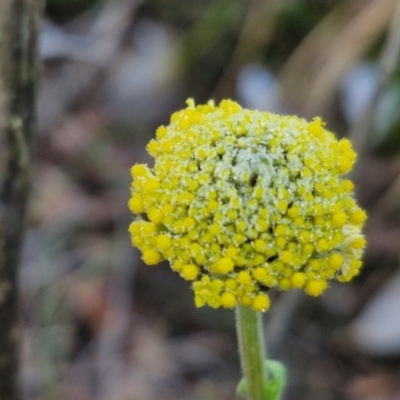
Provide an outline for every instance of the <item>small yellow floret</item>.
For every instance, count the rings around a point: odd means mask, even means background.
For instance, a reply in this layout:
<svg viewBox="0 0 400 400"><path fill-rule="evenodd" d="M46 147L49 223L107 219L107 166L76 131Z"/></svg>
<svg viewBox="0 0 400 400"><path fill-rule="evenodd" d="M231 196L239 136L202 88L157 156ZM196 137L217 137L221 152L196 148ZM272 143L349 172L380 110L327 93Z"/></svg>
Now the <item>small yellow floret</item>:
<svg viewBox="0 0 400 400"><path fill-rule="evenodd" d="M299 235L298 236L298 241L303 244L305 244L309 242L310 240L310 233L307 231L300 231Z"/></svg>
<svg viewBox="0 0 400 400"><path fill-rule="evenodd" d="M226 289L228 289L232 291L233 290L237 287L237 283L235 279L229 278L225 281L225 285Z"/></svg>
<svg viewBox="0 0 400 400"><path fill-rule="evenodd" d="M366 219L366 214L364 210L359 209L350 215L349 220L354 224L362 224Z"/></svg>
<svg viewBox="0 0 400 400"><path fill-rule="evenodd" d="M288 216L292 219L296 219L294 218L298 217L300 211L299 207L295 206L292 206L288 211Z"/></svg>
<svg viewBox="0 0 400 400"><path fill-rule="evenodd" d="M145 165L141 164L135 164L131 169L131 174L133 178L137 178L141 176L144 176L146 172L147 168Z"/></svg>
<svg viewBox="0 0 400 400"><path fill-rule="evenodd" d="M307 256L310 256L312 253L314 249L314 246L312 244L308 243L303 246L303 254Z"/></svg>
<svg viewBox="0 0 400 400"><path fill-rule="evenodd" d="M143 221L142 229L144 234L145 235L149 235L156 232L157 230L157 228L155 224L150 222L147 222Z"/></svg>
<svg viewBox="0 0 400 400"><path fill-rule="evenodd" d="M322 120L318 117L315 117L308 125L307 127L308 131L310 134L315 136L318 137L323 133L323 124Z"/></svg>
<svg viewBox="0 0 400 400"><path fill-rule="evenodd" d="M252 281L250 274L248 271L240 271L237 276L237 280L239 283L243 285L247 285L251 283Z"/></svg>
<svg viewBox="0 0 400 400"><path fill-rule="evenodd" d="M184 262L181 260L176 260L172 265L171 263L171 267L173 271L177 272L181 271L183 266L184 266Z"/></svg>
<svg viewBox="0 0 400 400"><path fill-rule="evenodd" d="M185 102L185 103L188 107L190 109L194 109L195 107L195 102L193 98L188 98Z"/></svg>
<svg viewBox="0 0 400 400"><path fill-rule="evenodd" d="M150 221L156 224L160 223L162 220L163 216L162 212L158 209L154 208L150 208L152 209L149 209L147 214Z"/></svg>
<svg viewBox="0 0 400 400"><path fill-rule="evenodd" d="M335 269L339 269L342 265L344 261L344 257L340 254L339 253L335 253L330 255L328 261L330 266Z"/></svg>
<svg viewBox="0 0 400 400"><path fill-rule="evenodd" d="M321 281L313 280L309 282L308 282L305 288L305 291L311 296L318 296L322 294L327 287L327 285L326 281Z"/></svg>
<svg viewBox="0 0 400 400"><path fill-rule="evenodd" d="M234 259L237 255L238 253L238 249L236 247L230 246L229 246L226 251L225 255L230 258Z"/></svg>
<svg viewBox="0 0 400 400"><path fill-rule="evenodd" d="M130 223L129 227L129 231L131 235L135 235L140 232L140 231L142 228L142 221L134 221Z"/></svg>
<svg viewBox="0 0 400 400"><path fill-rule="evenodd" d="M269 308L270 304L270 300L268 296L262 293L260 293L253 299L252 304L252 308L256 311L261 312L265 311Z"/></svg>
<svg viewBox="0 0 400 400"><path fill-rule="evenodd" d="M282 213L286 212L287 208L288 205L286 201L282 200L278 201L277 205L277 209Z"/></svg>
<svg viewBox="0 0 400 400"><path fill-rule="evenodd" d="M256 280L262 282L267 276L267 272L265 268L263 267L258 267L253 270L253 275Z"/></svg>
<svg viewBox="0 0 400 400"><path fill-rule="evenodd" d="M184 279L189 281L194 280L196 279L200 271L198 267L199 266L197 266L193 264L187 264L182 267L181 274Z"/></svg>
<svg viewBox="0 0 400 400"><path fill-rule="evenodd" d="M158 264L161 260L161 255L158 251L151 249L147 250L143 253L143 260L146 264L150 265L154 265Z"/></svg>
<svg viewBox="0 0 400 400"><path fill-rule="evenodd" d="M144 241L142 236L133 234L132 237L132 243L135 247L136 246L140 248L143 245Z"/></svg>
<svg viewBox="0 0 400 400"><path fill-rule="evenodd" d="M259 265L264 264L265 260L265 256L264 256L261 254L256 254L256 256L254 258L254 266L258 266Z"/></svg>
<svg viewBox="0 0 400 400"><path fill-rule="evenodd" d="M350 247L351 247L355 249L363 249L365 247L366 243L366 241L364 237L360 236L356 238L350 243Z"/></svg>
<svg viewBox="0 0 400 400"><path fill-rule="evenodd" d="M147 150L151 156L155 157L159 153L160 147L159 142L156 141L156 140L152 140L148 143L147 148Z"/></svg>
<svg viewBox="0 0 400 400"><path fill-rule="evenodd" d="M159 190L160 185L158 181L159 180L153 179L155 178L151 178L147 180L146 184L146 188L150 193L155 192L158 188Z"/></svg>
<svg viewBox="0 0 400 400"><path fill-rule="evenodd" d="M353 182L347 179L346 179L344 180L343 181L343 186L346 192L351 192L354 188L354 186Z"/></svg>
<svg viewBox="0 0 400 400"><path fill-rule="evenodd" d="M352 149L352 145L349 139L345 138L344 138L340 140L338 144L339 144L339 149L340 149L342 153L346 153L348 151Z"/></svg>
<svg viewBox="0 0 400 400"><path fill-rule="evenodd" d="M156 135L157 139L161 139L166 135L167 131L166 127L164 126L160 126L156 131Z"/></svg>
<svg viewBox="0 0 400 400"><path fill-rule="evenodd" d="M256 239L254 243L254 249L258 252L262 252L266 249L267 245L265 241L260 239Z"/></svg>
<svg viewBox="0 0 400 400"><path fill-rule="evenodd" d="M335 212L332 216L332 221L334 225L338 227L342 227L347 221L347 217L345 213L341 211L337 211L339 212Z"/></svg>
<svg viewBox="0 0 400 400"><path fill-rule="evenodd" d="M241 108L238 103L235 102L231 100L222 100L219 106L223 110L228 114L240 112Z"/></svg>
<svg viewBox="0 0 400 400"><path fill-rule="evenodd" d="M234 263L232 259L229 257L224 257L220 259L220 260L217 268L219 273L224 274L226 274L234 270Z"/></svg>
<svg viewBox="0 0 400 400"><path fill-rule="evenodd" d="M212 234L214 236L218 235L221 231L221 226L219 224L215 223L211 225L209 229L210 234Z"/></svg>
<svg viewBox="0 0 400 400"><path fill-rule="evenodd" d="M171 240L168 236L163 234L163 235L158 236L156 244L159 249L162 250L167 250L171 245Z"/></svg>
<svg viewBox="0 0 400 400"><path fill-rule="evenodd" d="M327 251L329 247L327 240L323 238L321 238L317 243L317 248L322 252Z"/></svg>
<svg viewBox="0 0 400 400"><path fill-rule="evenodd" d="M308 265L311 269L311 270L315 271L319 271L321 268L321 263L319 259L310 259L308 263Z"/></svg>
<svg viewBox="0 0 400 400"><path fill-rule="evenodd" d="M223 292L221 296L221 305L226 308L234 308L237 302L235 295L229 292Z"/></svg>
<svg viewBox="0 0 400 400"><path fill-rule="evenodd" d="M134 194L130 199L128 204L131 211L138 214L144 212L144 206L143 201L140 195Z"/></svg>
<svg viewBox="0 0 400 400"><path fill-rule="evenodd" d="M190 246L190 250L193 255L196 256L202 253L202 248L199 243L192 243Z"/></svg>
<svg viewBox="0 0 400 400"><path fill-rule="evenodd" d="M174 207L170 204L166 204L162 206L161 210L163 214L167 215L173 212L174 211Z"/></svg>
<svg viewBox="0 0 400 400"><path fill-rule="evenodd" d="M244 231L246 229L247 225L246 221L240 220L242 221L238 221L236 225L237 231L240 232Z"/></svg>
<svg viewBox="0 0 400 400"><path fill-rule="evenodd" d="M285 277L286 278L282 278L279 282L279 285L281 289L285 291L291 289L292 287L292 285L291 280Z"/></svg>
<svg viewBox="0 0 400 400"><path fill-rule="evenodd" d="M300 272L296 272L291 276L290 280L293 287L298 288L302 288L304 285L306 281L306 277L304 273Z"/></svg>
<svg viewBox="0 0 400 400"><path fill-rule="evenodd" d="M286 251L282 251L279 258L283 263L288 264L292 262L293 258L293 254L289 251L285 250Z"/></svg>
<svg viewBox="0 0 400 400"><path fill-rule="evenodd" d="M350 171L353 165L353 162L349 159L345 157L341 157L338 164L338 171L342 174L344 174Z"/></svg>
<svg viewBox="0 0 400 400"><path fill-rule="evenodd" d="M252 301L253 301L252 297L248 295L244 295L240 297L240 302L243 306L248 307L250 307L252 305Z"/></svg>
<svg viewBox="0 0 400 400"><path fill-rule="evenodd" d="M343 283L348 282L352 279L352 275L339 275L341 276L337 276L339 277L337 278L339 282Z"/></svg>
<svg viewBox="0 0 400 400"><path fill-rule="evenodd" d="M196 220L195 222L194 218L190 217L186 217L184 221L184 226L186 230L192 229L196 224Z"/></svg>
<svg viewBox="0 0 400 400"><path fill-rule="evenodd" d="M286 226L282 225L278 225L275 229L275 234L278 236L285 236L287 230Z"/></svg>

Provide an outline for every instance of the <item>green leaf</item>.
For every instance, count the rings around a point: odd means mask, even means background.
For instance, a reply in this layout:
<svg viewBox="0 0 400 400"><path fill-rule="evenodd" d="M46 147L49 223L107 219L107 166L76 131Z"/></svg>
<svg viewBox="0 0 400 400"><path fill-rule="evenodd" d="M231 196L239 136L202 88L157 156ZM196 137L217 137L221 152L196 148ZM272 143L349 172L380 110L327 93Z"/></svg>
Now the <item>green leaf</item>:
<svg viewBox="0 0 400 400"><path fill-rule="evenodd" d="M264 360L265 371L268 383L266 389L266 393L265 400L280 400L284 390L286 382L287 374L286 368L284 364L278 361L274 360ZM247 383L245 378L242 378L237 387L237 394L246 398L247 394Z"/></svg>

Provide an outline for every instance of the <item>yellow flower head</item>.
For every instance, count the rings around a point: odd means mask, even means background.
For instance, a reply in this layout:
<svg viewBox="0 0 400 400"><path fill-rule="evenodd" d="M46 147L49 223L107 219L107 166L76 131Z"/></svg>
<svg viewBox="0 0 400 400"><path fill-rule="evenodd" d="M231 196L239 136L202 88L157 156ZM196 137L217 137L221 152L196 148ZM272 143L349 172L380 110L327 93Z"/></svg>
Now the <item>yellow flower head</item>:
<svg viewBox="0 0 400 400"><path fill-rule="evenodd" d="M187 100L187 108L173 114L169 125L158 128L155 139L149 142L147 149L155 159L154 169L138 163L131 168L133 183L129 207L136 217L129 227L133 244L141 250L144 261L151 266L165 259L171 263L171 267L185 279L193 282L196 305L232 308L238 303L261 312L269 307L268 288L283 289L302 288L311 296L321 295L331 279L336 278L340 281L348 281L359 272L365 240L360 230L367 216L357 205L353 197L353 183L342 176L350 171L357 157L348 139L337 140L318 117L309 122L294 116L282 116L266 112L243 109L235 102L226 99L216 106L212 102L196 106L192 100Z"/></svg>

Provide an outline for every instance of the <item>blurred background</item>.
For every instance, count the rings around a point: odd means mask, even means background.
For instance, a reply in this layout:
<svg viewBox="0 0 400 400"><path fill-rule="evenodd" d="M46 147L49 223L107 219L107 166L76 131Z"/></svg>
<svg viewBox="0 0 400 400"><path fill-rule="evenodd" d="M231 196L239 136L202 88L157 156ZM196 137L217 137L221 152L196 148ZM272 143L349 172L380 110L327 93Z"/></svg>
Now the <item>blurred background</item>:
<svg viewBox="0 0 400 400"><path fill-rule="evenodd" d="M359 163L352 177L356 182L358 199L369 215L366 231L368 243L363 272L350 284L333 284L323 297L314 299L295 292L273 294L273 306L266 316L269 355L288 364L289 381L284 400L400 400L400 67L398 61L400 45L400 6L398 0L94 0L47 0L45 22L39 44L44 65L38 106L39 124L28 225L21 269L21 321L23 333L21 385L24 399L111 400L235 400L235 387L240 377L233 313L225 310L195 309L190 287L164 264L154 267L144 266L137 251L131 245L127 230L132 217L127 209L130 181L129 168L135 163L153 163L144 148L158 125L168 123L171 112L184 107L185 98L193 97L197 103L231 97L247 107L308 117L321 116L339 137L350 137L359 153Z"/></svg>

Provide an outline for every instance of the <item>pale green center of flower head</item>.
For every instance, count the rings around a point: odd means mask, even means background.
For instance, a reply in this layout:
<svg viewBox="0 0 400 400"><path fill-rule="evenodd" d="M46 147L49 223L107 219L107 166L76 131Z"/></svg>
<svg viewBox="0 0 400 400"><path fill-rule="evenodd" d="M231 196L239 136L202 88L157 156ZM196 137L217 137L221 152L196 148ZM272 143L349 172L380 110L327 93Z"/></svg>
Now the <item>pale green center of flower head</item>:
<svg viewBox="0 0 400 400"><path fill-rule="evenodd" d="M360 231L367 215L357 205L353 197L353 183L341 176L350 171L357 157L347 139L338 140L324 128L324 124L318 117L310 122L294 116L282 116L266 112L243 109L234 101L224 100L217 107L211 102L196 107L191 99L187 101L188 108L172 114L170 125L157 128L156 139L149 142L147 149L155 159L154 169L138 163L132 167L133 184L129 207L136 217L130 226L133 244L141 250L143 259L148 265L154 265L165 259L171 263L171 267L185 279L192 281L196 305L232 308L238 303L262 312L269 307L268 288L283 289L302 288L311 296L321 295L332 278L346 282L359 272L365 240Z"/></svg>

